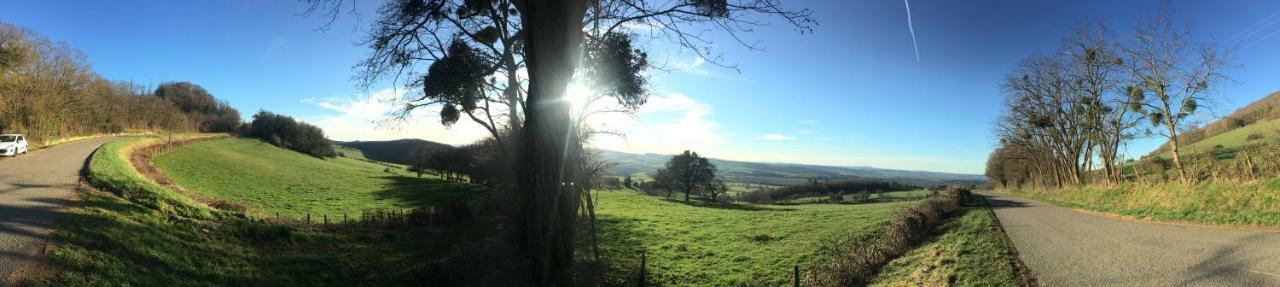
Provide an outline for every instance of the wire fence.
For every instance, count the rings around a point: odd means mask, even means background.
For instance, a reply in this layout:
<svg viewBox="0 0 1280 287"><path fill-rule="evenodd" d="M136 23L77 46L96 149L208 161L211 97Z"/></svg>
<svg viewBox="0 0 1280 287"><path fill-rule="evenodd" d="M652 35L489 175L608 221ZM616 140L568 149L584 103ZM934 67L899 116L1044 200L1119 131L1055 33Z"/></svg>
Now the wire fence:
<svg viewBox="0 0 1280 287"><path fill-rule="evenodd" d="M282 215L278 212L266 217L257 218L267 222L300 228L336 231L355 229L395 229L425 227L445 227L460 222L470 220L471 216L469 211L464 211L447 208L425 207L426 208L388 210L384 209L363 211L355 213L330 214L332 213L318 214L306 213L300 216Z"/></svg>

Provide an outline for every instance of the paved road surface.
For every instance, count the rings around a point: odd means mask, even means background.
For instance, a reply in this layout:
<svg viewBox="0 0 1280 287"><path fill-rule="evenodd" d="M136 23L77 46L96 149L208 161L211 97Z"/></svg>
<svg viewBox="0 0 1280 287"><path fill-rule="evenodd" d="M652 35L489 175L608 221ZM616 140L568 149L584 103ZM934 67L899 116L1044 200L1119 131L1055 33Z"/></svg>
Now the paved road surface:
<svg viewBox="0 0 1280 287"><path fill-rule="evenodd" d="M73 197L80 172L90 154L99 146L113 138L98 138L62 144L13 158L0 158L0 286L13 284L16 275L42 254L55 219L61 208Z"/></svg>
<svg viewBox="0 0 1280 287"><path fill-rule="evenodd" d="M1140 222L1087 213L1013 197L987 194L994 210L1026 264L1045 286L1280 286L1280 232Z"/></svg>

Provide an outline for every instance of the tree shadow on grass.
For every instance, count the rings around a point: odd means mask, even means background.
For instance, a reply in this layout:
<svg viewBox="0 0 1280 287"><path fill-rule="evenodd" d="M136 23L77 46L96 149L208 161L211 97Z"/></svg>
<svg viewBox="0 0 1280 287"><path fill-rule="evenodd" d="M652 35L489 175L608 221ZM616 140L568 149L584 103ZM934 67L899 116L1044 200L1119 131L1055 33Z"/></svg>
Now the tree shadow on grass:
<svg viewBox="0 0 1280 287"><path fill-rule="evenodd" d="M692 199L686 202L682 200L667 198L662 198L665 202L682 204L695 207L708 208L745 211L794 211L797 210L793 208L777 207L770 207L747 204L728 202L713 201L704 199Z"/></svg>
<svg viewBox="0 0 1280 287"><path fill-rule="evenodd" d="M392 182L383 189L373 193L379 200L393 200L416 209L435 209L449 216L456 216L455 212L466 212L465 219L457 219L447 224L407 230L410 235L403 235L402 244L416 251L415 260L408 268L414 286L511 286L521 281L520 263L514 243L507 235L508 214L512 213L511 202L505 193L476 184L453 182L438 179L388 175L379 178Z"/></svg>
<svg viewBox="0 0 1280 287"><path fill-rule="evenodd" d="M245 271L253 267L246 257L246 249L218 241L200 231L209 232L208 226L178 218L170 218L102 192L84 192L79 210L62 215L58 221L60 228L53 236L59 243L57 250L52 253L52 263L63 272L50 283L68 286L103 285L169 286L200 284L227 285L255 285L255 279Z"/></svg>
<svg viewBox="0 0 1280 287"><path fill-rule="evenodd" d="M494 199L498 192L490 190L483 186L466 183L451 182L437 179L418 178L406 176L384 176L379 178L388 180L392 183L384 189L373 193L381 200L394 200L416 208L444 207L452 205Z"/></svg>
<svg viewBox="0 0 1280 287"><path fill-rule="evenodd" d="M642 255L648 252L648 245L660 241L643 225L644 221L640 219L629 218L607 215L601 215L596 219L599 230L600 262L594 262L590 257L590 249L589 242L585 240L580 240L578 266L575 272L581 281L590 281L588 285L599 286L636 286ZM655 257L649 256L648 261L648 271L650 280L662 277L657 275L662 270L653 270Z"/></svg>
<svg viewBox="0 0 1280 287"><path fill-rule="evenodd" d="M515 273L511 250L500 237L499 221L490 216L477 218L464 225L386 230L372 228L351 232L317 232L234 218L205 222L189 220L145 207L105 192L87 191L82 193L81 206L60 219L61 229L54 236L60 243L52 258L61 273L47 283L52 286L180 286L201 285L224 286L512 286ZM388 195L423 204L455 199L468 190L451 183L407 181L388 190Z"/></svg>

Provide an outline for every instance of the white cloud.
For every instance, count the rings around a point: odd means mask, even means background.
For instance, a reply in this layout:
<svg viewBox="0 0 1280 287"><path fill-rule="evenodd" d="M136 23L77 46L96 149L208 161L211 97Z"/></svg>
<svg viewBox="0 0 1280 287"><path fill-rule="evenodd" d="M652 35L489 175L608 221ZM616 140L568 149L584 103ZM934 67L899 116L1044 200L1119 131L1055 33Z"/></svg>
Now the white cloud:
<svg viewBox="0 0 1280 287"><path fill-rule="evenodd" d="M727 142L724 135L718 132L719 123L711 120L712 106L679 93L673 93L665 96L654 96L634 114L612 113L600 113L589 119L590 125L597 130L619 133L623 135L599 134L592 139L591 146L627 152L673 154L685 150L713 150ZM488 136L487 130L466 118L459 120L453 127L445 128L439 122L438 107L426 108L414 111L411 118L404 121L392 121L388 115L403 106L403 90L389 88L375 92L347 97L309 98L301 101L334 113L301 118L324 129L329 138L342 141L363 140L387 140L407 138L418 138L456 145L469 143Z"/></svg>
<svg viewBox="0 0 1280 287"><path fill-rule="evenodd" d="M389 88L368 94L360 94L344 98L333 97L325 98L308 98L301 101L335 113L323 115L304 117L303 120L322 128L330 139L343 141L366 140L388 140L408 138L417 138L455 145L470 143L490 135L484 128L465 118L458 121L455 125L447 128L441 125L438 114L438 107L424 108L414 111L410 117L403 121L392 120L390 114L403 106L403 90Z"/></svg>
<svg viewBox="0 0 1280 287"><path fill-rule="evenodd" d="M668 63L666 68L677 71L703 76L712 76L711 71L705 68L706 60L702 57L696 54L693 59L687 62L678 60L672 61Z"/></svg>
<svg viewBox="0 0 1280 287"><path fill-rule="evenodd" d="M622 133L622 136L602 134L593 138L592 145L596 147L627 152L673 154L685 150L712 150L726 143L726 138L718 132L719 123L710 119L713 110L712 106L679 93L673 93L666 96L654 96L633 115L614 113L599 114L588 120L593 128L598 130Z"/></svg>
<svg viewBox="0 0 1280 287"><path fill-rule="evenodd" d="M816 132L818 131L810 130L800 130L795 133L802 135L810 135L818 133Z"/></svg>
<svg viewBox="0 0 1280 287"><path fill-rule="evenodd" d="M785 141L792 140L795 138L793 137L781 134L769 133L768 134L764 134L759 137L759 139L770 141Z"/></svg>

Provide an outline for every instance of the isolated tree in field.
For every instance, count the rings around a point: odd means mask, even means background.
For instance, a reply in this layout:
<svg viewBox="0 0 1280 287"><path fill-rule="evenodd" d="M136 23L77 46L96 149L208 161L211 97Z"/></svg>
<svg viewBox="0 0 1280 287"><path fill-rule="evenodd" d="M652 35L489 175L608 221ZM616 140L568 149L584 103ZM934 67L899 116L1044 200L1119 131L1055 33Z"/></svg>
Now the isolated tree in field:
<svg viewBox="0 0 1280 287"><path fill-rule="evenodd" d="M522 213L518 217L528 220L520 225L533 284L539 286L568 285L571 280L576 214L581 191L565 184L577 178L575 168L580 158L579 135L565 93L584 57L584 47L603 42L595 36L626 34L635 26L654 27L649 35L666 38L718 64L719 57L710 54L711 42L702 36L707 29L723 30L742 43L740 34L767 23L749 19L753 15L779 16L803 31L808 31L813 22L809 10L791 11L783 9L777 0L692 0L657 2L622 0L591 1L583 0L528 1L524 0L397 0L386 4L368 42L375 51L360 66L366 72L359 76L368 84L383 78L409 79L413 82L431 82L430 68L425 79L414 66L448 60L450 50L459 51L458 69L441 67L439 71L460 71L454 75L462 82L446 85L472 89L434 99L424 94L425 103L442 102L453 106L440 109L446 121L453 112L466 112L471 107L492 107L492 101L475 99L496 93L477 92L472 88L481 86L502 91L495 98L505 100L507 125L518 136L514 150L516 182ZM311 11L336 16L342 1L317 0ZM492 69L470 69L479 63L487 63ZM486 115L477 122L499 122ZM490 133L499 134L495 124L489 124ZM519 77L522 70L527 72L527 78ZM460 41L466 48L454 48ZM454 99L461 99L461 103L447 103ZM478 79L487 79L483 84L476 84Z"/></svg>
<svg viewBox="0 0 1280 287"><path fill-rule="evenodd" d="M1166 8L1154 19L1136 28L1129 44L1124 50L1133 81L1126 91L1132 98L1130 108L1150 119L1152 126L1165 129L1161 133L1168 141L1174 165L1183 183L1190 183L1190 179L1182 162L1178 135L1186 126L1186 120L1202 111L1202 106L1212 101L1213 87L1225 80L1224 69L1228 68L1227 56L1229 52L1209 43L1197 45L1193 43L1191 32L1176 25L1171 11Z"/></svg>
<svg viewBox="0 0 1280 287"><path fill-rule="evenodd" d="M686 150L680 154L673 156L655 176L655 184L668 188L668 197L672 190L678 190L684 193L684 201L688 202L692 193L710 192L715 186L715 176L717 169L707 158L699 156L696 152ZM708 193L714 196L717 193Z"/></svg>
<svg viewBox="0 0 1280 287"><path fill-rule="evenodd" d="M651 187L657 189L662 189L666 191L665 198L671 198L674 192L680 188L680 187L676 185L678 181L668 168L660 168L651 176L652 180L650 184Z"/></svg>
<svg viewBox="0 0 1280 287"><path fill-rule="evenodd" d="M723 195L728 193L729 189L728 185L723 181L718 179L713 181L706 185L705 190L708 197L713 201L718 200L719 196Z"/></svg>

